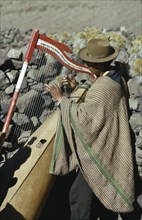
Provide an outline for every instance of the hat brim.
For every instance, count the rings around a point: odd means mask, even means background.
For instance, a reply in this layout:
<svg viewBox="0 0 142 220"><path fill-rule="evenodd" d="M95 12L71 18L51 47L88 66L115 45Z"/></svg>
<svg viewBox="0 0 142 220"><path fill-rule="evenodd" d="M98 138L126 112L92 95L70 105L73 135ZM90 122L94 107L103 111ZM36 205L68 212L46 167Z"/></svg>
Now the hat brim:
<svg viewBox="0 0 142 220"><path fill-rule="evenodd" d="M81 59L88 62L101 63L110 61L116 58L118 54L119 51L115 48L112 47L112 49L114 52L110 55L109 56L100 58L96 57L93 56L93 57L89 55L87 55L86 51L86 47L84 48L82 48L79 52L78 54Z"/></svg>

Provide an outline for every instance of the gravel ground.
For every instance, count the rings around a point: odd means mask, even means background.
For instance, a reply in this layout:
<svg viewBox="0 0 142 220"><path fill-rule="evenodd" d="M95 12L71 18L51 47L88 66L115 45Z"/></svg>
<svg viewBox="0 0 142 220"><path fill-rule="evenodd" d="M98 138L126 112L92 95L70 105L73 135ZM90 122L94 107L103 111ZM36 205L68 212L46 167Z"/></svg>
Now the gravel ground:
<svg viewBox="0 0 142 220"><path fill-rule="evenodd" d="M14 0L1 0L1 11L0 15L1 21L0 25L2 29L5 28L13 28L11 27L19 28L22 30L37 28L41 31L47 31L48 33L59 32L79 32L85 27L91 26L95 27L104 28L116 28L121 26L125 26L128 30L137 33L142 33L142 4L141 0L87 0L89 1L81 0L83 1L74 0L70 1L66 0L51 0L53 1L45 0Z"/></svg>

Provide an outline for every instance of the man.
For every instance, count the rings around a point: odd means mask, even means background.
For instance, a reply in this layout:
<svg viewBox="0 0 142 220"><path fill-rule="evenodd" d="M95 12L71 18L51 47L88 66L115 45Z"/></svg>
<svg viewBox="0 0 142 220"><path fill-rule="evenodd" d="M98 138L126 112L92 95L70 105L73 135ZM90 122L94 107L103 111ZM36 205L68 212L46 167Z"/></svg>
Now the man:
<svg viewBox="0 0 142 220"><path fill-rule="evenodd" d="M132 153L126 102L124 81L119 72L111 68L110 63L115 59L118 54L117 50L109 45L109 41L101 39L92 39L87 43L86 47L79 51L79 56L90 68L93 73L97 68L97 78L92 85L86 94L85 101L79 104L75 103L63 95L62 90L56 85L46 85L48 90L56 101L60 103L60 114L55 142L53 155L50 172L56 175L64 175L75 169L77 170L77 175L70 191L70 200L71 220L91 220L96 219L97 208L103 207L109 215L109 219L118 219L116 213L125 213L133 211L134 193L134 185L133 166ZM64 79L64 84L69 84L73 89L76 85L74 79L68 77ZM108 219L106 216L101 219Z"/></svg>

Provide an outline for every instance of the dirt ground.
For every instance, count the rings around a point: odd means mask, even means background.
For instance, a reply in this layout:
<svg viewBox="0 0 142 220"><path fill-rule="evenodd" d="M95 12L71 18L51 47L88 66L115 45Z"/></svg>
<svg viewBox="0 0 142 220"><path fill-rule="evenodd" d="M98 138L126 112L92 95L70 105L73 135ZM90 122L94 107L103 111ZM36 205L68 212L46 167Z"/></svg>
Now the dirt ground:
<svg viewBox="0 0 142 220"><path fill-rule="evenodd" d="M87 27L112 28L116 28L122 26L126 27L130 32L134 32L140 34L142 33L142 4L141 0L87 0L89 1L81 0L74 0L70 1L66 0L51 0L53 1L45 0L6 0L0 0L1 4L0 23L1 28L12 28L14 27L24 31L30 28L33 29L35 28L41 31L45 31L51 34L56 32L60 33L65 32L78 32Z"/></svg>

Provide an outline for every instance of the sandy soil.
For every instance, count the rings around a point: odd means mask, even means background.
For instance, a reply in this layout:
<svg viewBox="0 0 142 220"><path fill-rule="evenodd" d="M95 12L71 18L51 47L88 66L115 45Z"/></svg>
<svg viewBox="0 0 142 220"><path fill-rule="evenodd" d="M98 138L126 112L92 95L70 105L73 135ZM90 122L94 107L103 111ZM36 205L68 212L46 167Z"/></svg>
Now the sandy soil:
<svg viewBox="0 0 142 220"><path fill-rule="evenodd" d="M89 1L81 0L83 1L74 0L70 1L66 0L51 0L53 1L45 0L7 0L0 0L1 4L0 23L1 28L11 28L15 27L25 31L30 28L32 29L36 28L41 31L45 31L49 33L59 32L57 33L66 32L78 32L89 26L93 27L106 28L116 28L121 26L125 26L129 31L137 33L142 33L142 4L141 0L87 0Z"/></svg>

